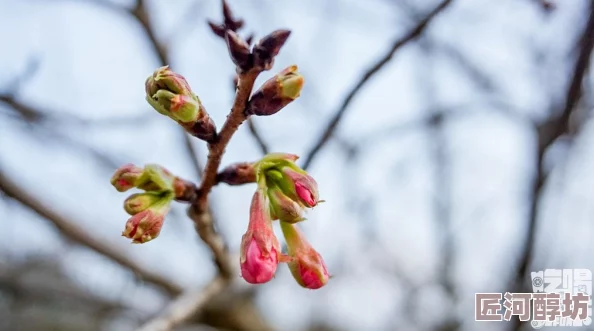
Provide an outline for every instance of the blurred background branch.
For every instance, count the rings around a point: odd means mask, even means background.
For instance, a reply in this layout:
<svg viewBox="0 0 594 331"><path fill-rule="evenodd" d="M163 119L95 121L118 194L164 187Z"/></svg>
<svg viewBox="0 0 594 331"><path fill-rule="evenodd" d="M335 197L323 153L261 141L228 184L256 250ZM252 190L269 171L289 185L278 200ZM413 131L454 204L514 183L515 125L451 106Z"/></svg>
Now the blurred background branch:
<svg viewBox="0 0 594 331"><path fill-rule="evenodd" d="M405 35L396 39L386 54L380 57L378 61L365 71L361 78L346 95L346 96L335 113L331 118L320 137L305 157L303 168L307 169L315 157L327 142L333 134L352 101L358 93L374 75L380 71L393 57L396 52L408 43L419 37L427 27L432 19L436 16L451 4L453 0L444 0L436 7L412 29Z"/></svg>

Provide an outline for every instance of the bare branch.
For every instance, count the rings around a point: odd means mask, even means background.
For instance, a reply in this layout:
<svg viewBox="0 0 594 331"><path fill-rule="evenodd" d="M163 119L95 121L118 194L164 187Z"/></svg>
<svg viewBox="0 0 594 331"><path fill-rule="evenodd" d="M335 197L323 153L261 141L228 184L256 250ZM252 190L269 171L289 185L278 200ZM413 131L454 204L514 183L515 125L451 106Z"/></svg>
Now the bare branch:
<svg viewBox="0 0 594 331"><path fill-rule="evenodd" d="M97 252L131 271L144 281L154 284L165 290L171 296L181 293L183 288L149 269L137 264L132 260L126 256L121 254L114 246L104 243L78 226L75 221L55 211L31 195L24 189L10 179L5 173L0 172L0 190L4 192L7 196L19 202L26 207L30 209L40 216L51 222L61 233L72 240Z"/></svg>
<svg viewBox="0 0 594 331"><path fill-rule="evenodd" d="M582 96L582 84L590 64L590 60L594 46L594 2L591 2L588 21L579 41L580 51L577 57L561 114L550 119L537 127L539 142L536 164L536 173L533 185L526 242L520 253L518 268L512 286L518 290L514 292L531 292L531 288L527 286L525 280L529 278L528 272L534 258L533 253L535 249L535 237L537 229L539 216L538 210L543 196L544 186L548 176L543 168L544 156L549 147L559 138L567 132L571 115ZM511 330L520 330L523 323L514 318Z"/></svg>
<svg viewBox="0 0 594 331"><path fill-rule="evenodd" d="M205 287L198 290L185 293L181 295L169 304L162 313L142 326L138 331L163 331L172 330L174 326L181 324L196 314L213 298L220 293L227 286L227 280L222 277L216 277Z"/></svg>
<svg viewBox="0 0 594 331"><path fill-rule="evenodd" d="M202 240L209 246L213 253L215 261L222 276L229 279L234 273L234 268L226 246L223 240L214 228L212 218L208 210L208 195L213 187L217 182L217 172L227 145L239 126L246 120L245 109L253 88L254 82L259 74L259 70L253 70L239 75L239 81L235 99L232 109L219 134L215 143L209 145L209 153L207 162L198 192L198 197L189 210L189 215L194 221L198 232Z"/></svg>
<svg viewBox="0 0 594 331"><path fill-rule="evenodd" d="M17 118L31 125L36 125L35 133L41 133L40 129L44 130L44 133L51 138L57 139L62 143L78 150L82 150L87 153L89 153L99 162L109 168L115 168L119 165L109 156L84 143L71 138L59 130L55 130L53 126L46 128L42 125L49 121L54 120L56 116L50 116L50 112L44 111L18 101L11 95L0 95L0 102L4 103L11 108L17 113ZM46 135L42 137L46 140Z"/></svg>
<svg viewBox="0 0 594 331"><path fill-rule="evenodd" d="M366 71L362 77L350 91L340 106L327 125L324 131L305 158L303 168L307 169L315 157L328 141L333 134L354 98L371 78L383 68L393 57L397 51L410 42L416 39L422 34L429 24L431 20L451 4L452 0L444 0L435 8L409 32L404 36L396 40L392 45L388 52Z"/></svg>
<svg viewBox="0 0 594 331"><path fill-rule="evenodd" d="M24 119L29 122L36 122L41 120L47 117L47 115L41 111L32 107L28 105L23 104L19 102L11 95L6 94L2 94L0 97L0 102L4 103L13 109Z"/></svg>

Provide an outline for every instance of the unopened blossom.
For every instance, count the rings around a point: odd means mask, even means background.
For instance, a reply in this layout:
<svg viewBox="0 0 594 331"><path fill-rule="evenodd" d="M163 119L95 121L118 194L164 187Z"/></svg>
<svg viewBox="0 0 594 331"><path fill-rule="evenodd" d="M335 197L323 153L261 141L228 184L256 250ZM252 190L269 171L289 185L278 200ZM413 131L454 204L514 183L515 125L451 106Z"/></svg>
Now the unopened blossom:
<svg viewBox="0 0 594 331"><path fill-rule="evenodd" d="M154 71L152 75L147 78L145 84L146 100L156 111L176 121L189 133L200 139L207 141L213 141L216 136L216 127L197 95L193 93L186 79L181 75L171 70L167 65Z"/></svg>
<svg viewBox="0 0 594 331"><path fill-rule="evenodd" d="M136 186L139 178L143 174L143 169L132 164L125 164L116 170L112 176L110 181L113 186L120 192L124 192Z"/></svg>
<svg viewBox="0 0 594 331"><path fill-rule="evenodd" d="M293 65L288 67L265 82L252 96L247 106L246 113L250 115L267 116L275 114L291 102L299 97L304 83L304 78L297 71L297 66Z"/></svg>
<svg viewBox="0 0 594 331"><path fill-rule="evenodd" d="M288 263L289 268L295 280L303 287L310 289L318 289L324 286L330 278L325 262L321 256L310 244L306 239L300 229L294 224L290 224L285 222L281 222L281 227L287 243L288 253L290 260Z"/></svg>
<svg viewBox="0 0 594 331"><path fill-rule="evenodd" d="M250 210L248 229L242 238L240 256L241 276L248 282L254 284L266 283L274 277L277 267L279 261L280 247L278 240L273 232L272 225L267 198L262 189L258 189L252 199Z"/></svg>
<svg viewBox="0 0 594 331"><path fill-rule="evenodd" d="M164 220L165 215L168 213L170 200L162 200L152 205L148 208L132 216L127 222L125 226L125 230L122 232L122 236L132 239L132 243L145 243L158 237L160 233Z"/></svg>

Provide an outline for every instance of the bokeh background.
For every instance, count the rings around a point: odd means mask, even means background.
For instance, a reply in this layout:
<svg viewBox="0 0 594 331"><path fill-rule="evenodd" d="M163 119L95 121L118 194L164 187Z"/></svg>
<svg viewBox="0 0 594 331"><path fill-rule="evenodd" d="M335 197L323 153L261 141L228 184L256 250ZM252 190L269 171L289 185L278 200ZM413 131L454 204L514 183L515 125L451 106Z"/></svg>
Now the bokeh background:
<svg viewBox="0 0 594 331"><path fill-rule="evenodd" d="M405 43L363 86L345 110L333 135L310 163L309 171L318 181L324 203L310 212L301 227L324 258L333 277L326 287L316 291L301 289L284 266L271 283L250 287L240 278L178 330L530 330L531 326L515 322L474 322L474 292L530 291L530 272L547 268L594 268L594 175L594 130L590 115L593 103L592 76L588 67L594 36L592 0L452 0L429 21L418 37ZM0 330L132 330L160 312L174 295L157 281L141 276L144 269L175 288L200 289L216 274L208 248L199 240L182 204L176 204L158 239L143 245L132 245L120 234L128 217L121 206L126 196L113 190L108 180L118 165L158 163L184 178L199 181L196 165L204 165L207 149L198 139L188 145L185 135L173 122L153 111L144 100L144 79L164 62L184 75L220 128L232 104L234 69L223 42L211 32L205 20L221 21L221 3L217 0L145 0L140 16L134 0L0 0L0 307ZM252 33L258 38L280 27L293 30L272 71L262 74L256 86L289 64L297 64L307 80L301 97L275 116L254 118L253 125L270 150L307 156L348 94L368 70L389 53L393 44L414 30L441 1L383 0L352 1L344 0L228 0L236 15L247 21L241 35ZM249 204L255 185L233 187L218 185L210 197L217 226L235 254L247 225ZM230 143L222 164L259 159L263 151L245 124ZM120 260L93 245L107 246ZM80 241L80 233L92 243Z"/></svg>

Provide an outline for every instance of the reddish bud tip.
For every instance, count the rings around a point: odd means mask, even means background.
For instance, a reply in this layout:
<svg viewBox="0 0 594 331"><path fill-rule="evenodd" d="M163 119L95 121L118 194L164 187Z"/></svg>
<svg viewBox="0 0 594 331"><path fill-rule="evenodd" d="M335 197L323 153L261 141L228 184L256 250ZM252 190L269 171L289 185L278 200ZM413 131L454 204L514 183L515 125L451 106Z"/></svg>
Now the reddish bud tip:
<svg viewBox="0 0 594 331"><path fill-rule="evenodd" d="M136 187L138 180L143 173L143 169L132 164L126 164L116 170L111 179L111 184L120 192L124 192L134 187Z"/></svg>
<svg viewBox="0 0 594 331"><path fill-rule="evenodd" d="M250 209L250 218L247 232L242 236L240 263L242 276L248 283L258 284L267 282L271 280L275 274L278 263L279 249L280 245L273 231L269 211L268 201L263 191L259 189L254 195L252 201Z"/></svg>
<svg viewBox="0 0 594 331"><path fill-rule="evenodd" d="M278 263L278 256L276 251L274 248L268 252L263 251L262 247L260 247L254 238L247 243L247 247L244 249L245 259L241 265L241 273L243 278L248 282L252 284L259 284L268 282L274 277Z"/></svg>
<svg viewBox="0 0 594 331"><path fill-rule="evenodd" d="M295 192L301 203L310 208L316 206L319 201L318 194L318 187L317 183L313 177L304 172L303 173L295 170L289 167L283 167L282 172L287 180L293 184Z"/></svg>
<svg viewBox="0 0 594 331"><path fill-rule="evenodd" d="M296 182L295 185L296 192L298 196L308 207L312 207L316 205L317 204L317 200L312 191L302 184L303 183Z"/></svg>
<svg viewBox="0 0 594 331"><path fill-rule="evenodd" d="M160 233L164 218L169 209L169 201L163 201L165 202L155 204L149 208L132 216L126 223L125 229L122 233L122 236L131 239L133 243L144 243L149 241L158 237Z"/></svg>

